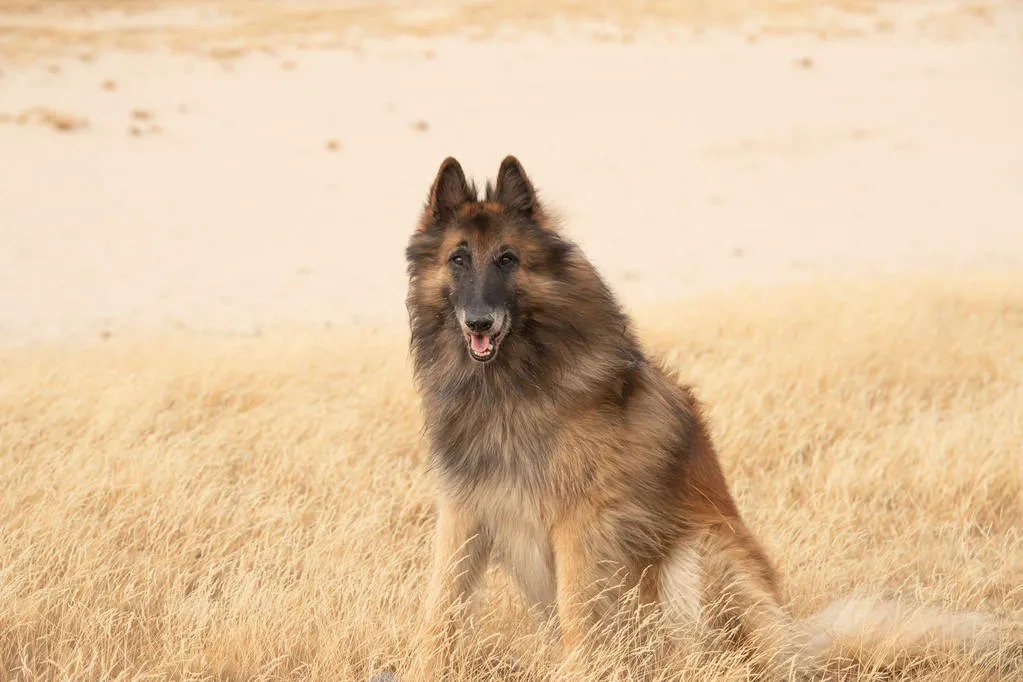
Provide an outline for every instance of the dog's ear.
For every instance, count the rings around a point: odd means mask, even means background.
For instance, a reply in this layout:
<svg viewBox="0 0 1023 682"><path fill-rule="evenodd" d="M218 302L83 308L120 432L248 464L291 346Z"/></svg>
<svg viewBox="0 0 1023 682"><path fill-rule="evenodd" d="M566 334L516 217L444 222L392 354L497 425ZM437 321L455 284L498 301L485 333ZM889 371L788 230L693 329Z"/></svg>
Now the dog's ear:
<svg viewBox="0 0 1023 682"><path fill-rule="evenodd" d="M518 159L510 155L503 160L498 173L494 195L495 199L509 208L532 217L538 208L535 190Z"/></svg>
<svg viewBox="0 0 1023 682"><path fill-rule="evenodd" d="M426 230L429 226L443 222L453 214L455 210L467 202L475 199L468 185L462 168L457 160L452 157L447 157L442 163L434 181L431 189L425 213L419 225L419 230Z"/></svg>

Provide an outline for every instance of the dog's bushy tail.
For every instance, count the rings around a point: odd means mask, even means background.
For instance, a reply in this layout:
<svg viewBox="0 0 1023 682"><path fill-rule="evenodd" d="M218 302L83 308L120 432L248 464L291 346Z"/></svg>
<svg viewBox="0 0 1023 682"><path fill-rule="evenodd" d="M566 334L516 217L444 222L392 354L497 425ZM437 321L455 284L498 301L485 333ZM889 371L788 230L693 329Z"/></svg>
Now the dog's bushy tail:
<svg viewBox="0 0 1023 682"><path fill-rule="evenodd" d="M827 660L829 668L844 664L860 671L890 671L963 664L997 670L1014 667L1021 672L1019 656L1023 652L1005 624L989 614L969 611L948 611L932 607L910 605L904 602L871 598L846 598L834 602L820 612L801 622L816 656Z"/></svg>

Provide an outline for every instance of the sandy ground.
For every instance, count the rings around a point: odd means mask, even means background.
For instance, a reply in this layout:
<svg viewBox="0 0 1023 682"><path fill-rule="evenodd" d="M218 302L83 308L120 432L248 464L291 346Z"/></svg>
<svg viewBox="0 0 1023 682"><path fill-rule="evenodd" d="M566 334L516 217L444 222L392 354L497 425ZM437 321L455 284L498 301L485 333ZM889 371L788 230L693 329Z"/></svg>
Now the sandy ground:
<svg viewBox="0 0 1023 682"><path fill-rule="evenodd" d="M451 153L479 178L493 175L504 154L515 153L578 240L629 304L642 305L716 287L834 274L927 268L1013 268L1023 263L1023 24L1008 4L996 6L979 28L953 40L897 31L833 39L724 32L612 42L538 35L489 43L444 36L368 40L350 49L288 49L222 61L181 51L99 52L85 61L68 55L9 61L0 68L0 241L0 342L18 344L42 338L86 338L130 328L251 332L282 324L343 326L400 322L403 314L403 246L439 161ZM11 24L43 20L11 13Z"/></svg>

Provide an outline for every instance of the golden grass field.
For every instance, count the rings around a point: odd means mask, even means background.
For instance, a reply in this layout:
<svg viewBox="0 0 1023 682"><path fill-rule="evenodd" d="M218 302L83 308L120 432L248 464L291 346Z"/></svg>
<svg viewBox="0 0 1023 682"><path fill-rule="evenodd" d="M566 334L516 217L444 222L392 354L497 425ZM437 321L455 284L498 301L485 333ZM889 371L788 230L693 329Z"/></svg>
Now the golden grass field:
<svg viewBox="0 0 1023 682"><path fill-rule="evenodd" d="M416 394L411 383L404 328L367 335L296 331L247 338L191 335L120 338L81 346L38 346L0 351L0 660L3 679L264 679L366 680L375 669L404 664L424 588L433 515ZM724 466L748 521L780 566L795 613L806 615L844 594L881 594L953 608L985 610L1019 622L1023 616L1023 280L1018 276L899 277L713 294L637 314L644 342L696 385L709 410ZM503 576L493 573L483 609L459 662L460 680L503 679L496 665L505 650L520 658L516 679L550 679L556 666ZM651 663L645 648L624 650L608 664L625 680L653 667L656 679L745 679L746 670L723 658L708 662L680 654ZM912 679L997 679L991 673L946 661Z"/></svg>
<svg viewBox="0 0 1023 682"><path fill-rule="evenodd" d="M762 0L646 0L627 2L616 0L423 0L415 4L362 0L335 2L328 0L26 0L0 0L0 14L11 20L0 27L0 54L12 61L30 61L43 56L72 51L88 62L105 49L144 50L160 44L176 51L209 54L218 58L233 58L254 52L271 52L287 46L359 48L367 38L459 36L480 40L528 32L576 31L602 39L627 42L648 29L675 29L698 34L722 29L743 30L751 43L761 36L804 34L829 39L892 32L905 27L939 39L959 39L991 25L997 12L990 2L979 0L943 4L927 0ZM126 18L99 16L105 12L122 13ZM196 21L197 16L216 19L212 21ZM902 17L897 10L911 11Z"/></svg>

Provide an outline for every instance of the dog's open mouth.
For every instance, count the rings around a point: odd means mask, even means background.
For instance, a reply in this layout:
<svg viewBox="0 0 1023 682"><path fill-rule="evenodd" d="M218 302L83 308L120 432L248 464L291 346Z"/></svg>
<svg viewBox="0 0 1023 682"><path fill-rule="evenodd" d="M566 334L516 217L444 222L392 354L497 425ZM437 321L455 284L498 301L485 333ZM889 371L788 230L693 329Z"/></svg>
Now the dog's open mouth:
<svg viewBox="0 0 1023 682"><path fill-rule="evenodd" d="M468 349L471 357L475 360L481 362L487 362L496 357L500 334L485 334L467 333L466 337L468 344Z"/></svg>

